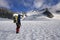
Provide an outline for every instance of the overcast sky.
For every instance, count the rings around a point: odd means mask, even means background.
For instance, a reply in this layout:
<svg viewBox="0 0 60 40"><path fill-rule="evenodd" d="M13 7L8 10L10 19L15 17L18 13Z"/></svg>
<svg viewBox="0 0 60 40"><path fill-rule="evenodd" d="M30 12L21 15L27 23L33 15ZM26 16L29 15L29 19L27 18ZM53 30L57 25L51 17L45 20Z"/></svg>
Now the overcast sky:
<svg viewBox="0 0 60 40"><path fill-rule="evenodd" d="M54 6L58 4L59 2L60 4L60 0L0 0L0 7L4 7L12 10L13 11L28 11L36 9L44 8L45 7Z"/></svg>

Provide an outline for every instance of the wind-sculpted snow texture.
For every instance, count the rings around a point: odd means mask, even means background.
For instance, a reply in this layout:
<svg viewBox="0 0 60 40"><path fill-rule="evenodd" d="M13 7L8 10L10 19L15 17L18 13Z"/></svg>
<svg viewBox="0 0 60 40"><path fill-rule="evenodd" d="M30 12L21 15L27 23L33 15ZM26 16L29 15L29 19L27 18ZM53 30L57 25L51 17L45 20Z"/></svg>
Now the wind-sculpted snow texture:
<svg viewBox="0 0 60 40"><path fill-rule="evenodd" d="M16 27L15 23L14 23L11 21L0 21L0 40L60 40L60 21L22 21L21 30L20 28L20 33L18 34L15 33Z"/></svg>

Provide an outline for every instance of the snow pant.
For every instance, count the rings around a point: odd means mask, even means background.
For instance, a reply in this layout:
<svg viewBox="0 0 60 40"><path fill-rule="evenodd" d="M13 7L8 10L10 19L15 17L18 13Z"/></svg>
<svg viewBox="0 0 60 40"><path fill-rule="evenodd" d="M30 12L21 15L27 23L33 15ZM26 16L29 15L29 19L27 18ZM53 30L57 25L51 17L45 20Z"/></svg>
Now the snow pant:
<svg viewBox="0 0 60 40"><path fill-rule="evenodd" d="M21 23L16 23L16 27L17 25L16 29L16 33L19 33L19 30L21 26Z"/></svg>

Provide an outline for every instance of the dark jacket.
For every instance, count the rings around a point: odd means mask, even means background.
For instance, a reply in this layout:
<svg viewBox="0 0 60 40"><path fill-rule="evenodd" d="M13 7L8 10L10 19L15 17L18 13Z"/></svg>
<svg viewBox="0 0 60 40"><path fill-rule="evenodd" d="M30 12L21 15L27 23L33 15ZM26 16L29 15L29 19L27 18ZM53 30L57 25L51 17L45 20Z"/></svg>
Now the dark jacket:
<svg viewBox="0 0 60 40"><path fill-rule="evenodd" d="M18 14L18 19L17 23L21 24L20 23L21 21L21 16L19 15Z"/></svg>

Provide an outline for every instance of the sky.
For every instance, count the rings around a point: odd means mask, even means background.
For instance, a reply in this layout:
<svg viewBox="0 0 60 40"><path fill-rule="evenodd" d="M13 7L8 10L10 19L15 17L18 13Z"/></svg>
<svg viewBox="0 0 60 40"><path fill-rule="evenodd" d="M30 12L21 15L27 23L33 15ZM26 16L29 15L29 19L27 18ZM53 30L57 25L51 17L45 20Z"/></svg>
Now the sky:
<svg viewBox="0 0 60 40"><path fill-rule="evenodd" d="M58 4L59 2L60 4L60 0L0 0L0 7L4 7L16 12L18 12L16 11L25 12L36 9L41 9L42 8L54 6Z"/></svg>

